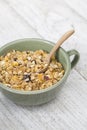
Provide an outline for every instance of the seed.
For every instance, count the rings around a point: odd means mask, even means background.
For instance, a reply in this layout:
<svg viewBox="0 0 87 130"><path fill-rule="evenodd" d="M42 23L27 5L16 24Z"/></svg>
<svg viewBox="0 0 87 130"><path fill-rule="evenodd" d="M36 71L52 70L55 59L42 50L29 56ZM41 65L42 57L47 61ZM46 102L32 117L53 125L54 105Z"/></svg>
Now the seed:
<svg viewBox="0 0 87 130"><path fill-rule="evenodd" d="M8 87L11 87L11 85L9 84L4 84Z"/></svg>
<svg viewBox="0 0 87 130"><path fill-rule="evenodd" d="M7 56L5 56L5 61L8 61L9 60Z"/></svg>
<svg viewBox="0 0 87 130"><path fill-rule="evenodd" d="M0 61L0 65L3 66L5 65L5 61Z"/></svg>
<svg viewBox="0 0 87 130"><path fill-rule="evenodd" d="M32 63L34 66L36 62L33 60Z"/></svg>
<svg viewBox="0 0 87 130"><path fill-rule="evenodd" d="M28 60L31 60L31 57L27 57Z"/></svg>
<svg viewBox="0 0 87 130"><path fill-rule="evenodd" d="M24 75L23 78L24 81L26 79L30 76L28 75Z"/></svg>
<svg viewBox="0 0 87 130"><path fill-rule="evenodd" d="M29 82L30 81L29 77L24 80L24 81Z"/></svg>
<svg viewBox="0 0 87 130"><path fill-rule="evenodd" d="M29 51L26 51L26 54L29 54Z"/></svg>
<svg viewBox="0 0 87 130"><path fill-rule="evenodd" d="M14 58L14 61L17 61L17 58Z"/></svg>
<svg viewBox="0 0 87 130"><path fill-rule="evenodd" d="M18 66L18 62L14 61L12 64L14 67L17 66Z"/></svg>
<svg viewBox="0 0 87 130"><path fill-rule="evenodd" d="M31 81L31 79L30 74L26 74L23 76L23 80L27 82Z"/></svg>

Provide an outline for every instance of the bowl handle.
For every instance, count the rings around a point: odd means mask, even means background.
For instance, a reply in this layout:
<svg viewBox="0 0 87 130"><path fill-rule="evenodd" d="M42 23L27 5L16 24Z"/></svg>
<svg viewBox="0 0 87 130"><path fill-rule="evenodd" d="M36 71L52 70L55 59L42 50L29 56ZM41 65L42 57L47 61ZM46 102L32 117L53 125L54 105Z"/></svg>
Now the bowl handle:
<svg viewBox="0 0 87 130"><path fill-rule="evenodd" d="M73 49L74 50L67 51L67 52L69 56L69 57L73 55L74 55L74 57L72 61L71 62L71 69L76 65L79 60L80 56L79 52Z"/></svg>

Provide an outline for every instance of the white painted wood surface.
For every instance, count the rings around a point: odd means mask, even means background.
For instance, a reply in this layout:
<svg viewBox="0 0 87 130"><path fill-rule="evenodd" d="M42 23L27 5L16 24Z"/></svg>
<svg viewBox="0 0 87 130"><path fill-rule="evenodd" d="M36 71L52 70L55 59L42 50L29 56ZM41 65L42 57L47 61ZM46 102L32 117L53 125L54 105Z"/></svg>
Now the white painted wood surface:
<svg viewBox="0 0 87 130"><path fill-rule="evenodd" d="M55 43L58 39L64 32L70 28L74 27L76 31L75 35L70 39L63 45L63 48L67 50L72 49L77 49L80 53L81 57L79 62L75 69L71 71L71 73L67 81L64 86L60 90L56 99L44 105L32 107L19 106L10 101L4 97L2 93L0 91L0 130L35 130L87 130L87 35L87 0L80 1L78 0L72 0L74 1L66 0L30 0L0 0L0 46L1 46L13 40L14 40L21 38L30 37L35 37L42 38L53 41Z"/></svg>

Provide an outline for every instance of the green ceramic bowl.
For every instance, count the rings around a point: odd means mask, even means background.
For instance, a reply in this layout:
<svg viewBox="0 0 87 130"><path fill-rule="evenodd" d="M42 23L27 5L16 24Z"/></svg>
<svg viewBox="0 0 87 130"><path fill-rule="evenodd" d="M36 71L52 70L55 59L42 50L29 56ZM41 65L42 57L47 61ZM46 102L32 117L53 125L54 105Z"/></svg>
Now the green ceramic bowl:
<svg viewBox="0 0 87 130"><path fill-rule="evenodd" d="M37 105L45 103L55 98L56 94L58 94L59 88L60 87L62 87L68 76L71 70L77 63L79 59L79 53L75 50L71 50L67 52L62 48L60 47L56 53L56 57L59 62L61 62L64 67L65 71L65 73L62 79L54 85L48 88L42 90L30 91L26 91L28 92L24 91L16 90L9 88L3 84L0 83L0 89L4 95L10 99L14 102L18 104L25 105ZM22 51L27 50L32 50L34 51L40 49L45 50L49 52L53 47L54 45L55 44L49 41L38 39L20 39L22 40L17 40L7 44L4 46L0 48L0 55L2 55L13 49ZM71 56L74 55L74 57L71 63L70 59L70 55Z"/></svg>

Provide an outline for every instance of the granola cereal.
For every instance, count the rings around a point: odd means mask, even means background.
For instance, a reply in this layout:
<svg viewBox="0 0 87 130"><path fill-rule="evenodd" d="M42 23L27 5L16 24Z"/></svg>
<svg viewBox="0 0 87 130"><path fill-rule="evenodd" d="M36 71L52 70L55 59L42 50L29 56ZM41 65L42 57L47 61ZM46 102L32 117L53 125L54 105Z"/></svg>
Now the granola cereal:
<svg viewBox="0 0 87 130"><path fill-rule="evenodd" d="M46 63L44 62L48 54L48 53L42 50L32 51L18 51L14 50L9 52L4 56L0 56L0 82L6 85L11 88L19 90L31 91L35 90L39 90L44 89L51 86L59 81L60 81L64 74L64 70L62 64L57 61L54 56L53 56L49 66L46 72L44 73L38 73L37 74L38 70L43 69L46 65Z"/></svg>

